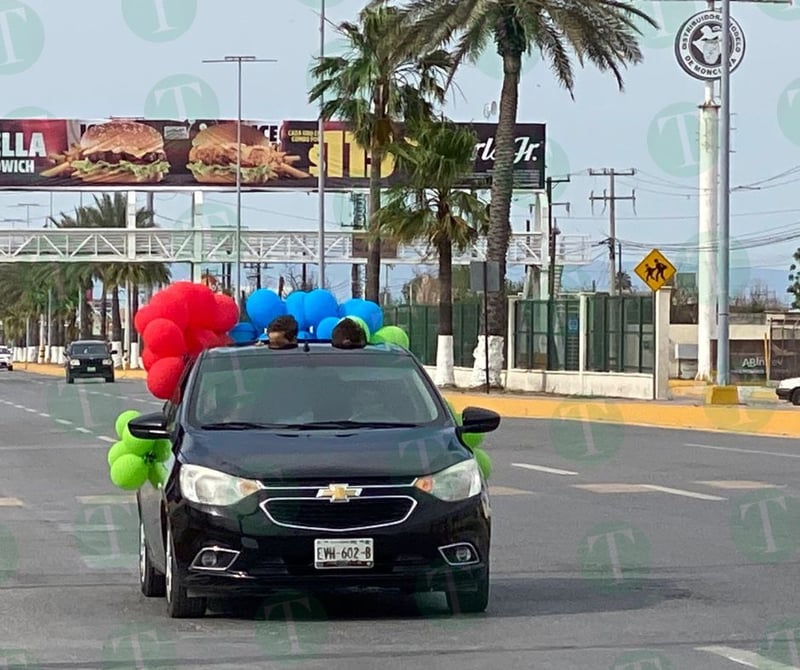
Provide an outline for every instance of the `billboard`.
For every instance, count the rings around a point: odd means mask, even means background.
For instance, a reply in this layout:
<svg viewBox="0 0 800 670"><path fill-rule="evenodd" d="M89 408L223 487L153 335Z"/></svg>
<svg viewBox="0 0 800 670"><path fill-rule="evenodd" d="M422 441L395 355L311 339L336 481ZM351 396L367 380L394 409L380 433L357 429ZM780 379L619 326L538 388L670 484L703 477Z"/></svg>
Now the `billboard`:
<svg viewBox="0 0 800 670"><path fill-rule="evenodd" d="M237 124L235 120L198 120L186 121L123 119L106 120L0 119L0 190L52 190L117 188L135 190L231 190L236 188ZM247 121L241 123L241 186L243 190L316 190L319 166L318 121ZM327 122L324 131L326 150L326 188L334 192L369 188L370 154L358 144L344 123ZM544 189L545 124L518 124L517 131L514 173L515 188L529 190ZM473 172L464 187L489 188L494 164L496 123L469 124L477 134ZM384 186L403 182L391 156L385 156L380 168Z"/></svg>

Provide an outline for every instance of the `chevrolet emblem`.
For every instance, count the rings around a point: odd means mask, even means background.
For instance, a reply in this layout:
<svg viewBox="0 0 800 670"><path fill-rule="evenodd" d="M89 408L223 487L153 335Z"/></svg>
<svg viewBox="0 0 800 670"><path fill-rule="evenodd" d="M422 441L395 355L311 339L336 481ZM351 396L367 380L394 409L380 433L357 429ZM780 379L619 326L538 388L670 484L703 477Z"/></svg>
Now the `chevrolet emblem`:
<svg viewBox="0 0 800 670"><path fill-rule="evenodd" d="M351 487L347 484L331 484L326 488L322 488L317 491L316 498L329 498L331 502L349 502L350 497L357 497L361 495L362 489L360 488Z"/></svg>

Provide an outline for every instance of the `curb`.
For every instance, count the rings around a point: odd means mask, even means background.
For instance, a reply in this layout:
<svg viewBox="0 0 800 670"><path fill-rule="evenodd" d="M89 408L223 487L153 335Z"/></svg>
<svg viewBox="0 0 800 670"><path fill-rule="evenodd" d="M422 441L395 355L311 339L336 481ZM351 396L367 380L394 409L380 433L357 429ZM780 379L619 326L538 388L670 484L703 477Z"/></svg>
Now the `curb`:
<svg viewBox="0 0 800 670"><path fill-rule="evenodd" d="M800 435L800 413L791 410L738 406L704 405L677 405L666 402L642 401L629 401L613 399L528 397L501 397L482 394L442 391L458 412L468 406L477 406L495 411L507 418L591 421L644 427L717 432L732 434L786 438L794 438ZM27 369L16 365L15 370L36 374L57 377L64 376L63 367L50 365L28 364ZM142 381L146 380L146 370L117 370L116 379L133 379Z"/></svg>

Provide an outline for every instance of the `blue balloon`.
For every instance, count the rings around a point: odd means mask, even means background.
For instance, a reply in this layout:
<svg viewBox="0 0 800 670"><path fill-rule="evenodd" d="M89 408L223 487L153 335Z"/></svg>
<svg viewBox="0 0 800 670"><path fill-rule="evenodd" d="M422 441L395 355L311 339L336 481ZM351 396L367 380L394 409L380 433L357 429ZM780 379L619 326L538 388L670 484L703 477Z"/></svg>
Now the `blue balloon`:
<svg viewBox="0 0 800 670"><path fill-rule="evenodd" d="M337 316L338 312L338 303L335 297L330 291L321 289L315 289L306 295L304 305L304 314L308 324L311 326L317 326L324 318Z"/></svg>
<svg viewBox="0 0 800 670"><path fill-rule="evenodd" d="M312 339L312 337L311 333L305 330L302 330L298 332L297 339L301 341L304 340L308 340Z"/></svg>
<svg viewBox="0 0 800 670"><path fill-rule="evenodd" d="M308 326L314 324L309 324L306 317L306 309L305 305L307 293L300 291L294 291L285 299L286 311L289 315L294 317L298 325L298 330L307 330Z"/></svg>
<svg viewBox="0 0 800 670"><path fill-rule="evenodd" d="M361 318L368 326L371 332L375 332L383 327L383 311L377 303L358 298L354 298L344 302L340 307L339 312L339 317L354 316Z"/></svg>
<svg viewBox="0 0 800 670"><path fill-rule="evenodd" d="M332 337L332 332L339 320L335 315L324 319L316 326L315 333L316 339L321 340L330 340Z"/></svg>
<svg viewBox="0 0 800 670"><path fill-rule="evenodd" d="M237 343L251 342L256 339L258 335L258 331L252 323L248 322L239 322L229 333L230 337Z"/></svg>
<svg viewBox="0 0 800 670"><path fill-rule="evenodd" d="M246 305L246 311L257 331L262 331L276 318L286 313L286 306L277 293L268 289L258 289L251 294L248 299Z"/></svg>

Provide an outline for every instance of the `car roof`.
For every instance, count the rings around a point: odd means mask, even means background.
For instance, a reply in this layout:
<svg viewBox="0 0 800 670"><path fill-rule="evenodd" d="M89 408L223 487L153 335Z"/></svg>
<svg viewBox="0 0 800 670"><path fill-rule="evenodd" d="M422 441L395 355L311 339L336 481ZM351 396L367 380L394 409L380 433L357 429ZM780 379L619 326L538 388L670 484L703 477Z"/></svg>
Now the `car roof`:
<svg viewBox="0 0 800 670"><path fill-rule="evenodd" d="M221 357L244 354L253 355L279 355L283 356L300 355L311 355L335 354L341 356L359 356L370 355L411 357L409 351L397 345L389 344L379 344L349 349L343 349L332 346L329 342L313 342L307 343L300 341L297 347L285 349L271 349L267 346L251 344L216 347L206 350L205 354L209 357Z"/></svg>
<svg viewBox="0 0 800 670"><path fill-rule="evenodd" d="M69 343L72 345L100 344L105 345L109 343L104 340L76 340Z"/></svg>

